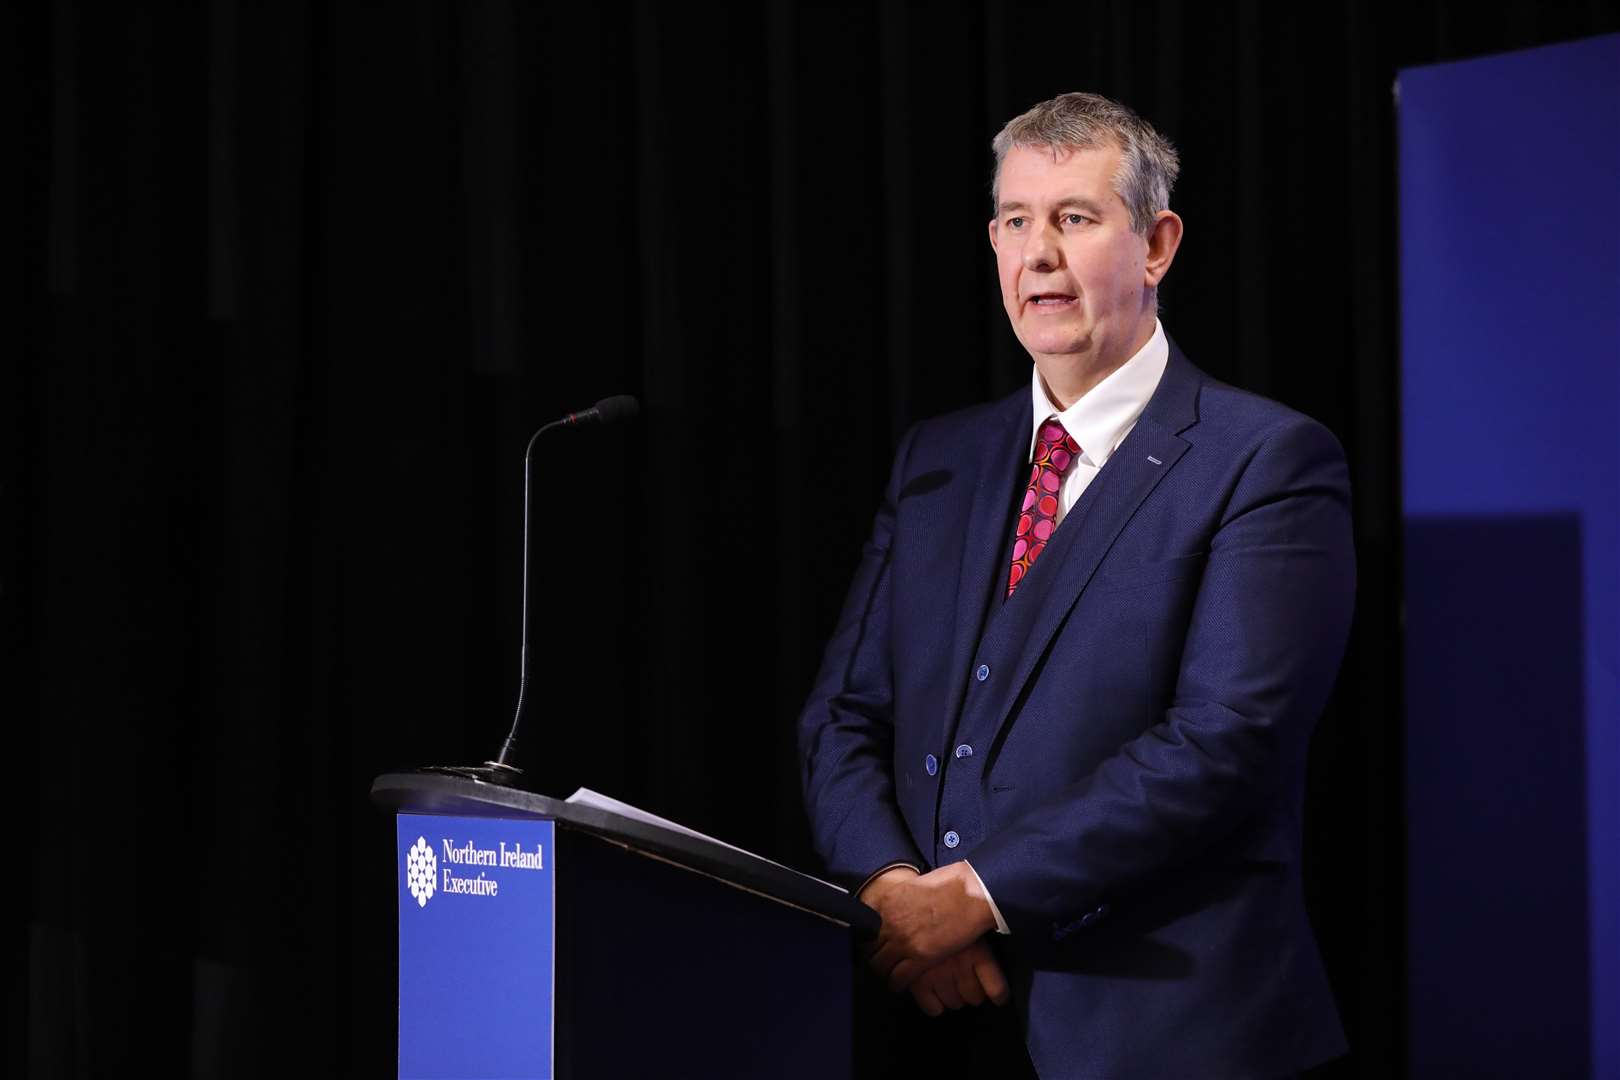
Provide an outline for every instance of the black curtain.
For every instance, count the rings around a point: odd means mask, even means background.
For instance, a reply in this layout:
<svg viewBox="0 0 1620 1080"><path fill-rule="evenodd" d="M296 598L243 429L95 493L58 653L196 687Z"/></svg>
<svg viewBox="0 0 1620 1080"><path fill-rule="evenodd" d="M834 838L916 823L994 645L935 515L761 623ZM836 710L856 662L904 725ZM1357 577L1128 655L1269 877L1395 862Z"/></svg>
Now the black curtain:
<svg viewBox="0 0 1620 1080"><path fill-rule="evenodd" d="M792 723L866 530L898 435L913 420L1013 389L1029 370L999 308L987 241L989 138L1005 119L1057 91L1091 88L1131 103L1180 146L1186 239L1164 294L1166 327L1205 370L1321 418L1347 446L1355 481L1361 593L1352 645L1310 763L1308 896L1355 1052L1321 1075L1381 1077L1400 1073L1402 985L1394 74L1399 67L1620 29L1614 5L1403 3L794 4L589 6L498 2L106 4L21 5L23 349L6 367L3 576L13 757L26 854L25 918L12 926L8 1066L40 1077L106 1075L144 1063L170 1075L392 1075L394 1050L392 822L366 802L370 778L394 767L483 760L500 744L517 688L522 446L539 423L613 392L640 396L643 423L555 437L537 450L532 713L524 761L537 788L560 796L585 783L792 864L812 865L797 790ZM1533 152L1533 133L1504 132L1503 153Z"/></svg>

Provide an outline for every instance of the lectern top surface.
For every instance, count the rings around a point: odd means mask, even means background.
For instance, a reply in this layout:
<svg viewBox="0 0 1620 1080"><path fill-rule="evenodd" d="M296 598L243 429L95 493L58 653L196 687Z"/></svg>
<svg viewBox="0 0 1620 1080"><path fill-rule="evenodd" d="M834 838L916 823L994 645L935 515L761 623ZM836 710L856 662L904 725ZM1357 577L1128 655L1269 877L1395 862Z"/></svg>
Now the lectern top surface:
<svg viewBox="0 0 1620 1080"><path fill-rule="evenodd" d="M875 934L879 923L876 913L841 889L771 861L712 840L593 807L464 777L432 773L391 773L377 777L370 791L374 802L395 812L476 817L536 818L556 821L559 826L589 833L641 853L661 859L849 927L864 935Z"/></svg>

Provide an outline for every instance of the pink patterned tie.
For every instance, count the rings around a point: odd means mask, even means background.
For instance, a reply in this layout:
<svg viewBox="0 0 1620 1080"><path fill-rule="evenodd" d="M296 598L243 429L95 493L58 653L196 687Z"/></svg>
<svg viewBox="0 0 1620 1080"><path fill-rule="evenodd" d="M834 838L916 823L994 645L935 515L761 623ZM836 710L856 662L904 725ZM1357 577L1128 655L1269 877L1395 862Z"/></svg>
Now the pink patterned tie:
<svg viewBox="0 0 1620 1080"><path fill-rule="evenodd" d="M1052 415L1041 426L1038 433L1030 478L1022 503L1017 523L1006 597L1011 597L1022 579L1029 571L1046 545L1056 525L1058 498L1062 480L1082 450L1075 439L1069 435L1056 417Z"/></svg>

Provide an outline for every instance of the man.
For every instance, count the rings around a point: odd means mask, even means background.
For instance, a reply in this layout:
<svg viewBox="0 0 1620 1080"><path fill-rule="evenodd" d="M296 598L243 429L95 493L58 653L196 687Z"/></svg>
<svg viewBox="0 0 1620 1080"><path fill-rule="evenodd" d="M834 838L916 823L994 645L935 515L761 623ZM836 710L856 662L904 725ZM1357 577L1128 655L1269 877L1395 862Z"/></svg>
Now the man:
<svg viewBox="0 0 1620 1080"><path fill-rule="evenodd" d="M1033 362L1031 386L1003 401L918 424L904 436L873 532L799 726L806 804L819 854L883 919L871 966L930 1014L961 1008L991 1016L1010 995L1024 1046L990 1074L1073 1079L1283 1077L1343 1052L1344 1040L1302 903L1299 864L1304 763L1310 734L1336 673L1351 618L1354 571L1346 464L1335 438L1306 416L1208 379L1177 350L1157 320L1157 287L1171 268L1184 228L1167 201L1179 167L1174 148L1129 109L1096 95L1064 94L1011 121L995 139L996 177L990 233L1006 315Z"/></svg>

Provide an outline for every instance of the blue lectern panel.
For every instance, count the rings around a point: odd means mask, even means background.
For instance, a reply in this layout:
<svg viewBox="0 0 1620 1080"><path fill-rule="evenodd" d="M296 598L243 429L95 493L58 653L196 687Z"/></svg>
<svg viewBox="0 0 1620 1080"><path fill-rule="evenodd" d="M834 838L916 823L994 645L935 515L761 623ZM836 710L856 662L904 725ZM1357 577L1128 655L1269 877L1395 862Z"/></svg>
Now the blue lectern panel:
<svg viewBox="0 0 1620 1080"><path fill-rule="evenodd" d="M399 1077L403 1080L485 1080L552 1077L553 1055L554 921L555 905L554 824L549 821L446 817L403 814L397 816L399 952Z"/></svg>

